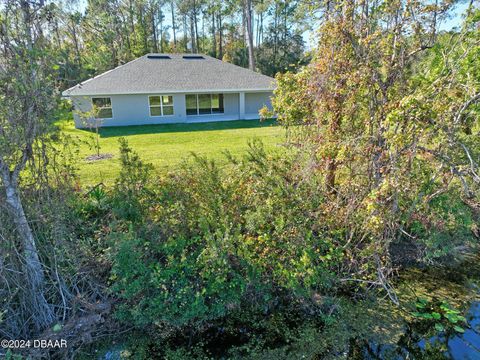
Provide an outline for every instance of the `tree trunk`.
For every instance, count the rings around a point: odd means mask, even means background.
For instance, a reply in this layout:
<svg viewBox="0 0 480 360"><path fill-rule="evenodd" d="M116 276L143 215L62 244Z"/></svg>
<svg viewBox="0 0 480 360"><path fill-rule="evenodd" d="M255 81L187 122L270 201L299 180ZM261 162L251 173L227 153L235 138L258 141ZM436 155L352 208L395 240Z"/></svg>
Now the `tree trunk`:
<svg viewBox="0 0 480 360"><path fill-rule="evenodd" d="M215 15L215 11L212 11L212 53L213 57L217 58L216 45L216 38Z"/></svg>
<svg viewBox="0 0 480 360"><path fill-rule="evenodd" d="M171 1L171 10L172 28L173 32L174 48L176 50L177 41L176 36L176 29L175 18L174 1Z"/></svg>
<svg viewBox="0 0 480 360"><path fill-rule="evenodd" d="M193 11L194 27L195 39L196 47L196 51L194 52L200 52L200 48L198 31L198 27L197 10L196 1L194 0L193 5Z"/></svg>
<svg viewBox="0 0 480 360"><path fill-rule="evenodd" d="M187 52L188 52L188 33L187 16L185 15L183 15L183 25L184 43L184 51Z"/></svg>
<svg viewBox="0 0 480 360"><path fill-rule="evenodd" d="M195 38L196 40L195 31L195 27L194 23L195 21L192 14L192 16L190 16L190 22L191 40L191 51L192 53L196 53L196 49Z"/></svg>
<svg viewBox="0 0 480 360"><path fill-rule="evenodd" d="M373 186L376 188L381 185L383 177L383 173L385 165L385 139L383 135L384 129L381 127L378 131L375 142L372 162L373 164L373 178L374 182Z"/></svg>
<svg viewBox="0 0 480 360"><path fill-rule="evenodd" d="M220 13L217 16L219 24L218 26L219 36L219 59L222 59L223 57L223 30L222 17Z"/></svg>
<svg viewBox="0 0 480 360"><path fill-rule="evenodd" d="M72 31L71 32L75 50L76 58L76 62L78 69L77 69L80 74L81 70L82 60L79 45L79 43L76 31L76 23L71 19L70 18L71 23L71 27Z"/></svg>
<svg viewBox="0 0 480 360"><path fill-rule="evenodd" d="M276 70L277 57L278 45L277 47L278 39L278 5L275 1L274 18L274 26L273 24L274 32L274 42L273 47L274 45L273 54L273 65Z"/></svg>
<svg viewBox="0 0 480 360"><path fill-rule="evenodd" d="M336 188L335 184L336 180L336 173L338 164L337 163L337 156L336 152L330 155L329 159L327 161L326 168L326 172L325 185L328 193L336 193ZM334 112L334 119L333 119L329 129L331 136L335 138L338 131L339 131L342 113L341 112L340 107L337 107ZM337 104L341 104L341 100L337 100Z"/></svg>
<svg viewBox="0 0 480 360"><path fill-rule="evenodd" d="M148 42L147 27L146 14L144 14L144 10L143 7L139 7L139 23L140 21L142 32L141 30L142 38L143 50L143 54L149 53L148 52Z"/></svg>
<svg viewBox="0 0 480 360"><path fill-rule="evenodd" d="M132 0L129 0L129 17L130 33L129 37L131 37L132 41L130 41L132 47L133 49L136 44L136 36L134 22L134 13Z"/></svg>
<svg viewBox="0 0 480 360"><path fill-rule="evenodd" d="M162 53L164 52L163 43L163 37L164 33L163 32L164 28L163 23L164 18L163 13L161 9L159 9L159 24L160 28L159 29L159 33L160 37L159 38L160 48L160 52Z"/></svg>
<svg viewBox="0 0 480 360"><path fill-rule="evenodd" d="M45 328L51 324L55 318L54 312L45 297L45 278L32 231L26 217L19 193L18 184L19 174L24 168L32 148L32 144L35 139L31 138L26 142L26 146L22 149L22 157L19 163L11 171L8 164L0 159L0 174L5 189L7 208L11 214L22 247L21 251L23 263L25 279L25 293L24 300L31 313L31 318L38 331ZM21 2L24 21L24 26L27 48L28 51L33 51L34 37L32 33L33 24L31 14L30 4L27 0ZM36 80L36 70L32 67L29 75L31 84L34 84ZM28 113L26 116L35 116Z"/></svg>
<svg viewBox="0 0 480 360"><path fill-rule="evenodd" d="M286 2L284 5L284 25L283 23L284 28L283 41L282 47L284 51L283 55L284 54L286 53L288 35L288 5Z"/></svg>
<svg viewBox="0 0 480 360"><path fill-rule="evenodd" d="M247 47L246 36L246 0L242 0L241 4L242 8L242 30L241 35L242 37L243 47Z"/></svg>
<svg viewBox="0 0 480 360"><path fill-rule="evenodd" d="M255 37L255 43L258 44L258 35L259 21L259 17L260 13L259 15L258 13L256 18L254 13L252 17L252 21L254 25L254 29L253 34Z"/></svg>
<svg viewBox="0 0 480 360"><path fill-rule="evenodd" d="M6 202L16 228L22 247L21 251L23 258L24 273L26 282L25 287L26 298L27 305L31 312L32 319L38 331L51 325L55 318L52 308L48 303L44 295L45 283L45 278L32 231L26 217L21 201L18 190L18 184L12 172L5 168L1 171L6 194Z"/></svg>
<svg viewBox="0 0 480 360"><path fill-rule="evenodd" d="M117 52L114 44L112 41L111 48L111 56L112 68L116 68L118 65L118 61Z"/></svg>
<svg viewBox="0 0 480 360"><path fill-rule="evenodd" d="M259 34L258 36L258 40L257 47L258 45L263 43L263 32L264 34L263 27L264 18L263 11L260 15L260 27L261 28L257 29Z"/></svg>
<svg viewBox="0 0 480 360"><path fill-rule="evenodd" d="M253 39L252 16L252 4L251 0L244 0L245 4L246 26L247 27L246 32L248 48L249 65L249 69L253 71L255 70L254 48L253 47Z"/></svg>
<svg viewBox="0 0 480 360"><path fill-rule="evenodd" d="M437 36L437 25L438 7L438 0L436 0L435 3L435 8L433 17L432 22L432 33L431 37L430 46L434 46L432 45L435 44Z"/></svg>
<svg viewBox="0 0 480 360"><path fill-rule="evenodd" d="M58 49L60 49L62 48L61 43L61 37L59 31L59 27L57 17L53 18L55 19L53 25L54 25L55 39L56 40Z"/></svg>
<svg viewBox="0 0 480 360"><path fill-rule="evenodd" d="M335 186L336 174L337 164L336 159L332 158L327 161L326 170L326 172L325 185L328 193L334 193L335 191Z"/></svg>
<svg viewBox="0 0 480 360"><path fill-rule="evenodd" d="M157 28L155 20L155 12L153 8L152 7L151 16L151 23L153 39L153 51L154 53L158 53L158 45L157 32ZM160 12L159 16L162 16Z"/></svg>
<svg viewBox="0 0 480 360"><path fill-rule="evenodd" d="M202 26L201 25L202 32L201 37L201 41L203 44L205 37L205 12L202 12L202 20L201 18ZM203 49L203 46L200 47Z"/></svg>

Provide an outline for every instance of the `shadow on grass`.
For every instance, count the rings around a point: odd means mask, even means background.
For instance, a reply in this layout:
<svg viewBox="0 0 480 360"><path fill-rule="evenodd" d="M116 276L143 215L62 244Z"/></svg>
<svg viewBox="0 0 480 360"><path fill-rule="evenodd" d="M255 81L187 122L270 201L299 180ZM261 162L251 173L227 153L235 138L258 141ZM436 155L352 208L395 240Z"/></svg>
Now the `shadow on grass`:
<svg viewBox="0 0 480 360"><path fill-rule="evenodd" d="M165 133L188 132L206 131L227 130L240 129L269 127L278 125L276 120L266 120L262 121L258 120L240 120L236 121L226 121L202 123L191 123L187 124L183 123L175 124L166 124L144 125L105 127L100 129L100 136L103 138L137 135L146 134ZM86 132L90 130L82 130Z"/></svg>

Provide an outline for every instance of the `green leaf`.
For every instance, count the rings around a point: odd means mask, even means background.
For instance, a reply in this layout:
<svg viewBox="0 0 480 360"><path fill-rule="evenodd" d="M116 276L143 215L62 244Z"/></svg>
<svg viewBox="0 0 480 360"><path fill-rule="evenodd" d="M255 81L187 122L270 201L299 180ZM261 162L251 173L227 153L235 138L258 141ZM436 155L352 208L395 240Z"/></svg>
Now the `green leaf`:
<svg viewBox="0 0 480 360"><path fill-rule="evenodd" d="M462 327L455 325L454 328L454 330L460 333L464 333L465 331Z"/></svg>
<svg viewBox="0 0 480 360"><path fill-rule="evenodd" d="M62 326L61 324L58 324L54 325L52 330L55 332L58 332L62 330Z"/></svg>
<svg viewBox="0 0 480 360"><path fill-rule="evenodd" d="M454 324L458 322L458 320L459 320L457 315L453 314L446 314L445 316L448 320L449 322L454 323Z"/></svg>
<svg viewBox="0 0 480 360"><path fill-rule="evenodd" d="M441 318L441 314L436 312L432 312L431 314L434 319L436 320L440 320Z"/></svg>
<svg viewBox="0 0 480 360"><path fill-rule="evenodd" d="M419 298L415 304L416 307L420 309L424 309L428 303L428 300L423 298Z"/></svg>
<svg viewBox="0 0 480 360"><path fill-rule="evenodd" d="M421 313L421 318L429 320L433 319L433 318L432 314L426 313L422 314Z"/></svg>
<svg viewBox="0 0 480 360"><path fill-rule="evenodd" d="M436 323L434 327L435 327L435 331L436 330L439 332L441 332L445 330L444 326L442 324L438 323Z"/></svg>

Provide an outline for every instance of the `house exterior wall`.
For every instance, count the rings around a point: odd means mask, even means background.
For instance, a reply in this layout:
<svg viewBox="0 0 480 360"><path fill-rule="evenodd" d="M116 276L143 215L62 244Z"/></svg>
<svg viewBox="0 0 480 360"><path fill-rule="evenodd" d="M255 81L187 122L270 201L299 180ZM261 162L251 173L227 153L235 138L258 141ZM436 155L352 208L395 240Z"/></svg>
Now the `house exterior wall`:
<svg viewBox="0 0 480 360"><path fill-rule="evenodd" d="M91 102L91 97L109 97L111 101L113 116L111 119L103 119L99 122L101 126L120 126L154 124L185 123L238 120L241 118L240 103L240 93L224 93L224 114L214 114L191 116L186 115L185 93L171 94L142 94L120 95L73 96L71 98L75 109L74 116L75 126L80 129L88 126L81 118L79 112L86 112L91 111L92 107ZM270 106L270 102L271 92L245 93L245 104L244 119L259 119L258 111L265 105ZM166 116L150 116L149 99L153 95L169 95L173 96L174 115Z"/></svg>
<svg viewBox="0 0 480 360"><path fill-rule="evenodd" d="M270 92L266 93L267 92L260 92L256 93L245 93L245 119L259 119L259 110L265 106L266 106L270 109L272 108L271 101L271 97L274 95Z"/></svg>

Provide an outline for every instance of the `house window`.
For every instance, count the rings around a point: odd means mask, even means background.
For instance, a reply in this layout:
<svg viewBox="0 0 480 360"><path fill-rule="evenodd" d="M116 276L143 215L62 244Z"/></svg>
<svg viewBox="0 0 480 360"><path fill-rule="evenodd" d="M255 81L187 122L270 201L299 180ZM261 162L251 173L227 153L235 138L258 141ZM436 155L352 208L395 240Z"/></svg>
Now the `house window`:
<svg viewBox="0 0 480 360"><path fill-rule="evenodd" d="M197 115L216 114L220 114L224 113L224 99L223 94L190 94L186 96L186 109L187 115Z"/></svg>
<svg viewBox="0 0 480 360"><path fill-rule="evenodd" d="M198 96L198 106L199 114L202 115L207 114L211 114L211 95L209 94L201 94L199 95Z"/></svg>
<svg viewBox="0 0 480 360"><path fill-rule="evenodd" d="M111 102L111 98L109 97L98 97L96 98L92 98L92 103L94 108L97 112L96 117L102 119L108 119L113 117L113 114Z"/></svg>
<svg viewBox="0 0 480 360"><path fill-rule="evenodd" d="M212 113L216 114L219 113L224 113L224 103L223 94L212 94Z"/></svg>
<svg viewBox="0 0 480 360"><path fill-rule="evenodd" d="M196 115L198 114L197 107L197 95L186 95L186 111L187 115Z"/></svg>
<svg viewBox="0 0 480 360"><path fill-rule="evenodd" d="M174 114L173 105L173 96L162 95L160 96L149 96L149 100L150 114L152 116L166 116Z"/></svg>

